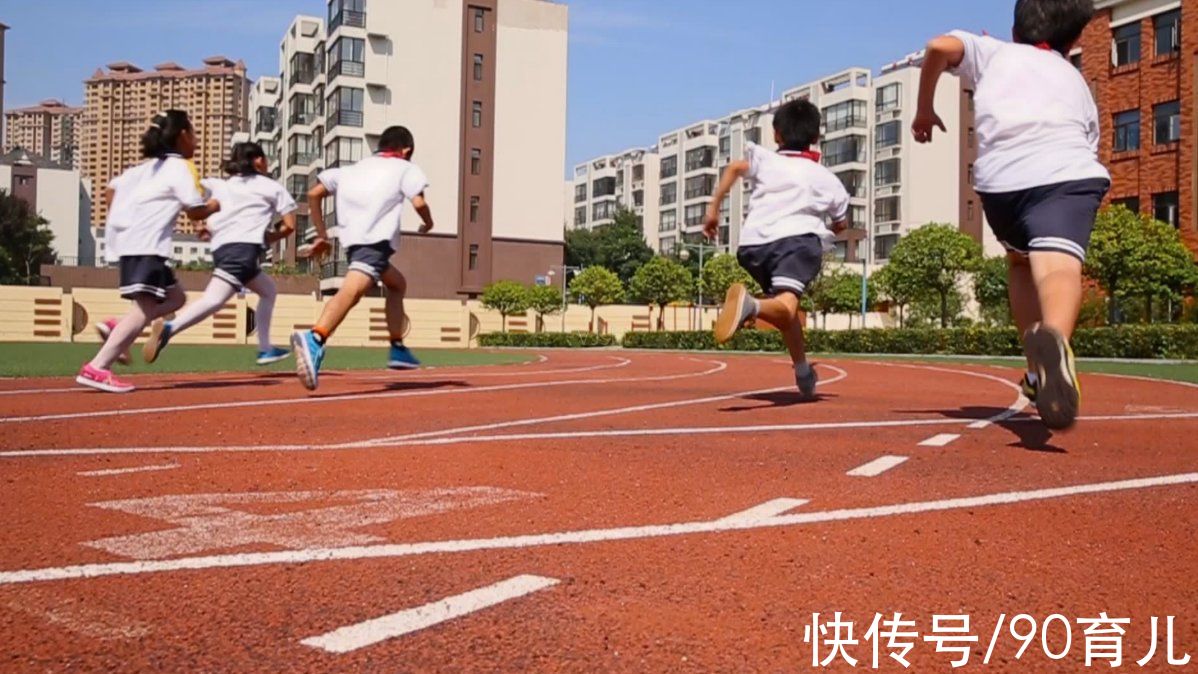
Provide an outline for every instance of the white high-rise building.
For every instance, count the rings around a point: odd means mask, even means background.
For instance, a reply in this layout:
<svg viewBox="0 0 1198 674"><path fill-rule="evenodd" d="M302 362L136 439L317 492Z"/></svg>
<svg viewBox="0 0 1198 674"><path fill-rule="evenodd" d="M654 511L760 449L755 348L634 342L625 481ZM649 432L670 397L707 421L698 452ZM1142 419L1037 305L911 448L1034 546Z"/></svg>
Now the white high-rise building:
<svg viewBox="0 0 1198 674"><path fill-rule="evenodd" d="M575 181L570 184L569 200L573 205L573 213L569 221L576 227L594 228L612 223L618 211L622 209L632 211L641 222L643 231L654 239L658 226L659 210L656 205L659 195L659 157L653 148L634 148L617 154L599 158L575 167Z"/></svg>

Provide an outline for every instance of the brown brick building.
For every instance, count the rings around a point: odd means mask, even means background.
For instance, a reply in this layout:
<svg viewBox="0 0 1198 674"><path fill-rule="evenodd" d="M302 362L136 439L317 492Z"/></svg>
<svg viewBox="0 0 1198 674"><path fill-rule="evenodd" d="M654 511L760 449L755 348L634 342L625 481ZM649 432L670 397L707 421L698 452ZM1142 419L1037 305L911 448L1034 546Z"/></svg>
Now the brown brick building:
<svg viewBox="0 0 1198 674"><path fill-rule="evenodd" d="M18 148L34 153L52 162L78 170L82 161L78 152L78 129L82 116L82 108L69 106L60 101L51 99L33 106L5 111L6 132L2 150L6 154Z"/></svg>
<svg viewBox="0 0 1198 674"><path fill-rule="evenodd" d="M1196 79L1198 75L1198 3L1193 0L1096 0L1097 14L1071 57L1092 85L1102 124L1100 158L1111 169L1113 184L1109 199L1177 226L1190 249L1198 255L1198 193L1194 182L1198 172L1198 146L1196 142Z"/></svg>

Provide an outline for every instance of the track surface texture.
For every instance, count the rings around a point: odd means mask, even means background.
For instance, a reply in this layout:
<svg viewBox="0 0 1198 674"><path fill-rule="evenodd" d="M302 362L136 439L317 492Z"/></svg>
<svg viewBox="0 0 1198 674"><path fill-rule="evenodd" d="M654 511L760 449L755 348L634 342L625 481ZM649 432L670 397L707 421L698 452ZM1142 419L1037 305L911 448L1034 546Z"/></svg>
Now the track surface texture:
<svg viewBox="0 0 1198 674"><path fill-rule="evenodd" d="M1198 386L1083 374L1083 417L1075 431L1050 436L1011 381L1011 369L849 361L820 363L820 400L800 402L789 366L774 356L547 351L531 364L392 372L328 373L311 396L289 375L136 376L140 391L120 397L79 390L63 379L0 381L0 672L784 672L850 669L832 641L867 671L880 640L879 670L904 671L886 637L869 639L874 617L910 619L909 671L944 671L962 654L936 648L964 644L967 671L1079 671L1111 636L1083 621L1102 616L1120 620L1121 669L1179 672L1198 665L1169 666L1169 615L1175 661L1198 651ZM968 631L953 633L946 617L964 615L970 616ZM968 642L935 642L934 635L971 638Z"/></svg>

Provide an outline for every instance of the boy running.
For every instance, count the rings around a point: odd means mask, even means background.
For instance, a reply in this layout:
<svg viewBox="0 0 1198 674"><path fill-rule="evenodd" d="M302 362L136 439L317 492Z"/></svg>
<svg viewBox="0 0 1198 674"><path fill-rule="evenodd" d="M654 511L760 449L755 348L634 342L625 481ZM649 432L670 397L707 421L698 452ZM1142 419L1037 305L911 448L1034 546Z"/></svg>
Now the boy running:
<svg viewBox="0 0 1198 674"><path fill-rule="evenodd" d="M801 295L820 273L824 252L832 250L835 234L848 227L849 195L840 180L820 163L820 153L811 149L819 139L821 120L820 111L810 101L792 101L779 107L772 120L779 151L775 153L749 142L745 159L729 164L707 210L704 230L709 239L718 234L720 206L738 179L745 178L752 188L748 215L743 227L736 258L771 298L758 300L750 296L743 284L734 284L727 293L725 304L715 324L715 340L723 345L749 318L760 318L781 330L794 365L796 383L804 398L814 399L818 376L807 360L800 306Z"/></svg>
<svg viewBox="0 0 1198 674"><path fill-rule="evenodd" d="M391 341L388 366L392 369L415 369L420 361L403 345L405 277L390 261L399 244L401 215L405 202L410 202L424 222L418 231L425 234L433 228L432 214L423 194L429 183L423 171L410 161L414 151L414 137L406 127L394 126L385 130L380 139L378 153L349 167L322 171L318 176L318 183L309 193L309 213L317 235L310 254L319 257L330 249L323 213L323 201L334 194L339 227L338 239L347 249L349 269L337 294L327 303L313 330L295 332L292 337L298 374L306 389L315 391L327 341L349 312L371 288L380 282L386 287L386 319Z"/></svg>
<svg viewBox="0 0 1198 674"><path fill-rule="evenodd" d="M1013 43L959 31L932 40L928 45L921 78L918 109L912 130L916 142L931 143L934 128L946 129L934 109L934 93L942 72L954 70L974 93L979 154L974 169L974 183L993 232L1008 251L1010 305L1023 339L1028 368L1023 384L1024 394L1035 403L1046 427L1063 430L1075 424L1079 405L1079 389L1070 342L1082 301L1082 269L1096 213L1110 185L1110 174L1098 160L1099 122L1096 107L1087 82L1066 57L1094 14L1094 0L1018 0L1015 5Z"/></svg>

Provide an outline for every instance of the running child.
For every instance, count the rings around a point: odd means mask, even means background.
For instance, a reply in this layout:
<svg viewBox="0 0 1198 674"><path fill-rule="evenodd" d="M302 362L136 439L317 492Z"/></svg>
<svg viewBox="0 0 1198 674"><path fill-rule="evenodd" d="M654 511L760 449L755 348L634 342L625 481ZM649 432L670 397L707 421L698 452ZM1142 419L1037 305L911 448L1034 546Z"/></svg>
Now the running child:
<svg viewBox="0 0 1198 674"><path fill-rule="evenodd" d="M405 277L390 261L399 244L401 217L404 205L409 200L424 222L418 231L423 234L434 228L431 211L424 197L428 182L424 172L411 161L415 145L412 133L406 127L394 126L385 130L380 139L378 153L349 167L326 170L318 174L318 182L309 193L309 213L318 238L312 243L311 255L318 257L331 248L323 216L323 201L334 194L339 227L338 239L347 249L349 267L338 293L327 303L313 330L295 332L292 337L298 375L306 388L315 391L327 341L351 310L367 292L381 282L386 288L386 320L391 339L388 366L392 369L415 369L420 363L402 342L405 322L404 301L407 286Z"/></svg>
<svg viewBox="0 0 1198 674"><path fill-rule="evenodd" d="M158 320L154 322L149 340L142 347L146 363L153 363L174 336L216 313L237 293L248 287L260 297L255 317L259 348L256 364L266 365L283 360L290 355L290 351L273 346L270 339L270 325L276 297L276 287L271 277L261 271L259 261L267 246L287 237L295 230L295 201L279 183L269 177L268 163L261 145L246 142L236 144L224 169L228 179L203 179L200 184L221 203L221 211L208 220L204 229L211 237L215 267L212 278L203 296L187 306L171 321ZM283 222L278 229L269 230L280 216Z"/></svg>
<svg viewBox="0 0 1198 674"><path fill-rule="evenodd" d="M1082 302L1082 269L1097 211L1110 186L1110 174L1098 159L1099 120L1092 94L1081 74L1067 58L1094 13L1094 0L1018 0L1015 5L1013 43L960 31L933 39L928 45L921 78L918 109L912 130L916 142L931 143L934 128L946 129L933 107L935 90L942 73L954 70L974 93L979 156L974 167L974 184L993 232L1008 252L1010 306L1023 340L1028 369L1022 383L1025 395L1034 402L1045 425L1052 429L1070 428L1077 418L1080 394L1070 342Z"/></svg>
<svg viewBox="0 0 1198 674"><path fill-rule="evenodd" d="M779 150L775 153L749 142L745 159L729 164L707 210L703 231L712 239L718 233L720 206L739 178L747 180L752 189L747 217L742 230L736 259L760 285L769 299L758 300L750 296L743 284L734 284L729 290L715 325L715 340L725 344L750 318L760 318L781 330L792 360L798 389L805 398L814 399L818 376L806 357L803 321L800 312L800 297L820 273L824 253L832 249L836 234L848 227L849 195L840 180L820 163L820 153L811 149L818 142L822 118L818 108L809 101L793 101L780 106L772 121Z"/></svg>
<svg viewBox="0 0 1198 674"><path fill-rule="evenodd" d="M110 370L112 363L131 346L149 322L179 309L186 300L170 266L171 239L175 224L181 210L193 221L202 221L220 210L219 200L203 198L195 166L190 161L196 147L196 139L187 113L177 110L169 110L155 118L141 140L144 162L126 171L111 181L105 193L109 209L106 231L107 256L119 256L120 295L131 301L130 311L114 325L110 323L107 336L96 356L82 367L76 379L79 384L112 393L124 393L134 390L134 385L117 379Z"/></svg>

